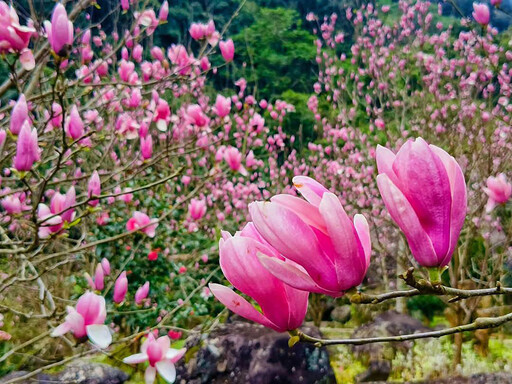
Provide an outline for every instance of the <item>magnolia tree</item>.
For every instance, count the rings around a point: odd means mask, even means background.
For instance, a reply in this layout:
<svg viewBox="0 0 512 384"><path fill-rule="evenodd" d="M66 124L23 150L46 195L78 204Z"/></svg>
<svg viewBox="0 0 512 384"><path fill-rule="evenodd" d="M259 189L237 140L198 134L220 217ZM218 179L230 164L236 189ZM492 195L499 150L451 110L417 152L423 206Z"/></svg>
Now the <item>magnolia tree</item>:
<svg viewBox="0 0 512 384"><path fill-rule="evenodd" d="M432 25L434 18L427 3L400 3L401 18L387 21L387 7L349 10L343 16L355 26L353 44L347 48L334 15L319 22L313 14L307 19L319 23L317 44L320 73L308 106L316 116L319 141L310 145L306 156L289 149L295 138L283 132L284 117L294 108L285 102L258 100L248 92L245 79L237 80L237 94L216 94L207 89L208 79L233 61L236 47L225 35L229 23L219 32L212 21L190 25L191 50L182 45L153 46L152 34L168 18L166 1L158 11L123 0L107 17L121 21L121 30L103 30L100 23L91 23L87 12L92 2L84 0L71 4L57 4L47 19L20 21L14 8L1 1L0 47L11 73L0 87L0 95L15 95L1 110L0 256L0 308L3 318L0 336L4 341L0 362L19 363L18 353L38 355L39 359L25 363L38 369L7 382L23 382L44 368L51 368L99 351L115 360L144 371L147 384L155 381L157 374L170 383L176 379L175 364L186 351L170 343L202 322L199 332L207 332L216 322L208 318L212 293L233 312L280 332L290 332L290 346L300 341L324 345L410 340L496 327L512 319L511 314L475 318L480 297L509 295L512 289L502 286L511 231L510 211L504 207L512 192L506 174L510 171L509 74L507 62L512 54L500 45L482 6L475 6L475 20L482 25L453 36L442 24ZM333 297L348 296L353 303L367 304L420 295L439 295L454 303L455 319L453 328L399 337L338 340L315 339L301 332L310 292ZM386 293L366 293L364 281L371 259L381 269ZM260 310L230 288L209 281L222 278L216 264L208 261L218 250L210 245L220 237L220 268L231 285L258 303ZM391 275L402 271L403 289L390 276L389 259L396 261ZM150 280L161 274L162 284L150 287ZM233 236L219 230L244 227ZM297 197L291 183L305 199Z"/></svg>
<svg viewBox="0 0 512 384"><path fill-rule="evenodd" d="M208 262L209 246L200 249L204 239L217 238L217 229L221 222L241 223L246 221L245 209L250 201L269 197L255 171L263 167L263 159L285 147L281 121L294 107L282 101L266 102L246 93L245 79L238 80L239 93L223 95L207 93L207 77L233 60L235 49L232 41L212 21L190 25L191 51L179 44L161 48L152 44L153 32L169 18L167 1L157 10L124 1L106 17L118 20L123 29L104 31L100 23L91 23L88 11L93 2L83 1L65 6L59 3L46 19L21 22L15 9L1 1L0 49L11 71L0 88L1 95L15 95L2 109L0 140L2 178L0 186L1 275L0 298L2 351L0 361L46 369L101 350L128 365L148 362L145 382L154 382L157 373L170 383L176 379L174 364L186 350L170 348L170 339L179 339L185 330L174 320L207 311L205 303L211 295L206 285L219 269ZM151 288L155 272L162 273L165 283ZM20 361L18 353L33 354L37 358L27 362ZM11 382L22 382L38 372L34 371ZM140 338L145 338L138 353L128 356L137 350ZM269 181L280 178L274 169ZM189 245L181 237L188 236L194 239ZM190 252L189 257L179 258L182 252Z"/></svg>

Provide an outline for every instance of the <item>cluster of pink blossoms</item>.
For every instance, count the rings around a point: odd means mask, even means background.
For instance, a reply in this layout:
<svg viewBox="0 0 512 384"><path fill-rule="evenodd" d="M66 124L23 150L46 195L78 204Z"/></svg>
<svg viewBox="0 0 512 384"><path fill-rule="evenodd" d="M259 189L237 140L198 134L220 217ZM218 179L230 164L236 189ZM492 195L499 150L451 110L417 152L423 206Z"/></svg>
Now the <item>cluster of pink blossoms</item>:
<svg viewBox="0 0 512 384"><path fill-rule="evenodd" d="M263 312L257 311L250 303L227 287L217 284L210 284L211 291L223 304L239 315L280 332L292 330L301 325L306 313L308 292L322 293L335 297L340 296L362 283L370 263L371 241L369 226L364 216L358 214L351 220L337 197L318 182L304 175L293 178L294 185L306 200L287 194L273 196L269 202L256 202L248 206L252 221L234 236L224 233L219 245L221 268L227 280L236 288L256 301ZM396 155L382 147L377 148L378 184L383 200L392 218L406 235L412 255L420 265L437 269L448 264L454 251L466 214L466 187L462 170L454 158L438 147L427 144L422 138L407 141Z"/></svg>

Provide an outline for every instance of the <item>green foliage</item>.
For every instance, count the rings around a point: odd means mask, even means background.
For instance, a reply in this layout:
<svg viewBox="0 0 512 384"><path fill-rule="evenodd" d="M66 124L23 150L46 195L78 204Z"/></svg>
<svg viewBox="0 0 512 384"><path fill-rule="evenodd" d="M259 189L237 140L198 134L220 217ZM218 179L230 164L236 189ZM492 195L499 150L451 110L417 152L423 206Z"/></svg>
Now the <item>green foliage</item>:
<svg viewBox="0 0 512 384"><path fill-rule="evenodd" d="M281 98L295 106L295 112L287 114L283 124L284 130L287 135L295 135L295 140L293 147L300 152L304 149L307 149L307 143L314 142L317 138L317 134L314 129L315 120L313 113L307 108L307 102L310 96L309 94L296 92L292 90L287 90L281 94Z"/></svg>
<svg viewBox="0 0 512 384"><path fill-rule="evenodd" d="M429 321L433 320L435 314L443 313L442 312L446 306L446 305L441 299L436 296L415 296L417 297L410 298L407 302L407 306L408 310L412 313L419 313Z"/></svg>
<svg viewBox="0 0 512 384"><path fill-rule="evenodd" d="M289 90L293 90L297 92L309 92L315 79L312 63L315 57L314 36L303 28L298 12L293 10L280 8L276 9L261 8L256 15L254 23L233 37L236 49L236 58L238 63L246 63L246 67L240 66L235 72L235 78L244 76L248 81L259 93L260 97L269 98Z"/></svg>

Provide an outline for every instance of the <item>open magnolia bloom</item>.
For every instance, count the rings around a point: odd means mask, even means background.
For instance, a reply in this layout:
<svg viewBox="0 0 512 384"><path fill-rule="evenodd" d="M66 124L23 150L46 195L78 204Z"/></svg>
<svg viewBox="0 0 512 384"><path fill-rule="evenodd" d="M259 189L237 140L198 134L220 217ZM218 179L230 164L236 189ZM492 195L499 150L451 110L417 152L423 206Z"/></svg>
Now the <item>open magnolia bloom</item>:
<svg viewBox="0 0 512 384"><path fill-rule="evenodd" d="M76 309L69 306L67 308L68 313L64 323L55 328L51 334L52 337L61 336L69 332L73 333L75 338L80 339L87 336L92 343L101 348L106 348L112 343L112 336L108 327L104 323L106 316L105 298L88 291L79 298L76 305Z"/></svg>
<svg viewBox="0 0 512 384"><path fill-rule="evenodd" d="M364 216L358 214L351 220L346 213L337 197L318 182L308 177L298 176L293 179L293 183L306 200L290 195L275 195L270 202L254 202L249 205L250 214L257 230L265 240L285 258L293 262L286 262L277 258L270 258L265 255L260 255L260 260L269 272L290 286L306 291L325 294L335 297L362 283L370 261L371 243L368 224Z"/></svg>
<svg viewBox="0 0 512 384"><path fill-rule="evenodd" d="M467 203L466 188L463 172L455 159L439 147L427 144L422 138L405 142L396 155L388 149L378 145L376 156L378 170L377 183L386 207L392 218L405 234L412 254L419 264L426 267L442 267L449 263L458 241L459 235L465 219Z"/></svg>
<svg viewBox="0 0 512 384"><path fill-rule="evenodd" d="M210 284L209 288L216 298L233 312L243 317L280 332L297 329L302 323L306 314L308 301L308 293L292 288L271 274L259 261L258 255L264 255L272 259L276 258L284 262L283 257L265 241L255 229L253 223L248 223L241 232L237 232L234 237L225 231L219 244L220 256L220 266L227 280L236 288L256 301L261 308L262 313L241 296L229 288L218 284Z"/></svg>
<svg viewBox="0 0 512 384"><path fill-rule="evenodd" d="M141 347L141 352L127 357L122 361L127 364L136 364L143 363L147 361L150 365L146 368L145 375L145 384L151 384L155 382L157 371L163 379L169 383L173 383L176 378L176 370L174 364L182 358L186 351L186 349L176 349L170 348L170 340L168 336L163 336L156 339L153 333L149 333L146 340Z"/></svg>

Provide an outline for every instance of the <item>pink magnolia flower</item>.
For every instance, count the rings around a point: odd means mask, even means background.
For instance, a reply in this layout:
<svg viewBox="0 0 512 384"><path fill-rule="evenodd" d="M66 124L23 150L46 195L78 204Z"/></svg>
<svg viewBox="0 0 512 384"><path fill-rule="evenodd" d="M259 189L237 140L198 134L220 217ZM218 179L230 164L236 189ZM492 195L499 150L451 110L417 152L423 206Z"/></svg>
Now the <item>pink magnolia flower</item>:
<svg viewBox="0 0 512 384"><path fill-rule="evenodd" d="M483 189L489 198L486 207L486 212L491 212L494 208L497 205L506 203L512 195L512 184L507 181L505 174L501 173L496 177L490 176L487 180L487 187Z"/></svg>
<svg viewBox="0 0 512 384"><path fill-rule="evenodd" d="M147 137L141 137L140 141L141 153L144 160L151 158L153 150L153 143L152 138L149 134Z"/></svg>
<svg viewBox="0 0 512 384"><path fill-rule="evenodd" d="M54 193L50 202L50 208L46 204L40 203L38 206L38 218L41 222L38 233L40 238L48 238L51 234L59 232L62 228L65 222L73 222L75 214L73 206L76 204L76 193L74 188L72 185L64 196L58 192Z"/></svg>
<svg viewBox="0 0 512 384"><path fill-rule="evenodd" d="M222 41L219 43L219 47L221 51L222 56L226 62L230 62L233 60L235 51L234 44L232 40L233 39L230 39L226 41Z"/></svg>
<svg viewBox="0 0 512 384"><path fill-rule="evenodd" d="M44 24L48 39L52 49L56 54L62 57L68 56L70 48L73 43L74 32L73 29L73 24L69 19L65 8L61 3L57 3L53 11L51 22L45 20Z"/></svg>
<svg viewBox="0 0 512 384"><path fill-rule="evenodd" d="M67 120L66 129L69 136L74 140L80 138L84 133L84 124L81 118L76 105L73 105L69 116Z"/></svg>
<svg viewBox="0 0 512 384"><path fill-rule="evenodd" d="M287 259L299 265L300 268L284 262L278 258L262 257L259 259L269 271L284 282L298 289L330 295L335 297L360 284L365 276L370 261L371 243L368 224L364 216L357 214L352 221L346 213L337 197L318 182L306 176L293 177L293 184L307 201L291 195L275 195L270 202L254 202L249 205L250 214L256 228L263 238Z"/></svg>
<svg viewBox="0 0 512 384"><path fill-rule="evenodd" d="M110 275L111 270L109 260L105 258L104 257L101 261L101 265L103 269L104 275Z"/></svg>
<svg viewBox="0 0 512 384"><path fill-rule="evenodd" d="M162 3L161 8L160 8L158 17L160 22L164 22L167 21L169 10L169 5L167 0L166 0Z"/></svg>
<svg viewBox="0 0 512 384"><path fill-rule="evenodd" d="M231 169L236 172L240 172L242 175L246 175L247 173L245 169L242 165L242 155L237 148L233 147L228 147L224 152L224 158L226 162L230 168Z"/></svg>
<svg viewBox="0 0 512 384"><path fill-rule="evenodd" d="M21 51L19 59L22 66L25 70L30 71L35 68L35 59L31 50L29 49L25 49Z"/></svg>
<svg viewBox="0 0 512 384"><path fill-rule="evenodd" d="M139 63L142 61L143 49L142 45L138 44L134 47L134 48L132 52L133 59L137 62Z"/></svg>
<svg viewBox="0 0 512 384"><path fill-rule="evenodd" d="M20 94L18 99L12 110L10 124L9 128L12 134L17 135L19 134L23 125L26 121L30 122L28 114L28 106L24 94Z"/></svg>
<svg viewBox="0 0 512 384"><path fill-rule="evenodd" d="M490 20L490 11L488 5L483 3L473 3L473 8L474 10L472 14L476 22L483 26L487 26L489 24Z"/></svg>
<svg viewBox="0 0 512 384"><path fill-rule="evenodd" d="M119 304L123 302L126 296L128 288L128 282L125 271L123 271L116 280L114 287L113 299L115 303Z"/></svg>
<svg viewBox="0 0 512 384"><path fill-rule="evenodd" d="M27 120L25 121L20 131L17 142L16 149L16 153L13 160L14 167L19 171L30 171L34 163L40 160L40 151L38 143L38 137L36 128L31 128Z"/></svg>
<svg viewBox="0 0 512 384"><path fill-rule="evenodd" d="M153 261L157 260L159 255L158 252L158 250L151 250L148 254L147 258L149 259L147 260Z"/></svg>
<svg viewBox="0 0 512 384"><path fill-rule="evenodd" d="M209 121L208 117L204 114L200 106L196 104L192 104L187 107L186 112L189 121L194 124L200 127L207 125Z"/></svg>
<svg viewBox="0 0 512 384"><path fill-rule="evenodd" d="M163 99L159 99L156 106L155 113L153 119L156 123L157 129L163 132L167 130L171 115L171 111L169 106L167 102Z"/></svg>
<svg viewBox="0 0 512 384"><path fill-rule="evenodd" d="M148 36L152 35L154 31L155 31L159 24L159 20L156 17L156 15L153 9L147 9L149 10L144 10L140 15L138 19L138 23L143 26L147 28L146 31Z"/></svg>
<svg viewBox="0 0 512 384"><path fill-rule="evenodd" d="M209 284L210 289L214 296L230 310L241 316L270 328L278 332L283 332L296 329L301 325L306 314L308 301L308 293L288 286L269 272L259 260L260 255L285 263L283 257L261 237L252 223L248 223L241 231L232 236L228 232L223 232L223 238L219 241L220 266L227 280L238 290L254 299L261 308L261 312L241 296L229 288L218 284Z"/></svg>
<svg viewBox="0 0 512 384"><path fill-rule="evenodd" d="M198 23L192 23L189 28L189 32L191 36L194 40L199 40L203 38L204 38L204 32L205 32L203 27L202 24Z"/></svg>
<svg viewBox="0 0 512 384"><path fill-rule="evenodd" d="M127 357L122 361L126 364L139 364L147 361L150 365L146 368L145 375L145 384L153 384L155 381L157 372L166 381L170 383L174 382L176 378L176 370L174 364L182 358L186 351L185 348L177 350L170 348L170 340L168 336L163 336L156 339L153 333L149 333L146 340L141 347L141 352Z"/></svg>
<svg viewBox="0 0 512 384"><path fill-rule="evenodd" d="M103 290L104 286L104 273L103 268L101 264L97 264L95 272L95 274L94 281L87 272L85 275L86 279L88 282L91 289L99 291Z"/></svg>
<svg viewBox="0 0 512 384"><path fill-rule="evenodd" d="M130 5L129 0L120 0L121 6L123 11L127 11L130 7Z"/></svg>
<svg viewBox="0 0 512 384"><path fill-rule="evenodd" d="M502 1L503 0L491 0L491 5L492 5L498 8L501 5Z"/></svg>
<svg viewBox="0 0 512 384"><path fill-rule="evenodd" d="M145 284L138 288L135 294L135 302L138 306L139 305L143 302L143 300L147 298L149 292L150 284L147 280L145 283Z"/></svg>
<svg viewBox="0 0 512 384"><path fill-rule="evenodd" d="M150 219L148 215L142 212L135 211L132 218L127 221L126 228L129 231L137 231L139 230L144 233L150 237L155 237L155 231L158 225L157 219Z"/></svg>
<svg viewBox="0 0 512 384"><path fill-rule="evenodd" d="M203 199L191 199L191 201L188 206L188 209L190 217L194 220L198 220L202 218L206 212L207 209L205 200Z"/></svg>
<svg viewBox="0 0 512 384"><path fill-rule="evenodd" d="M55 102L52 105L51 114L51 118L50 123L53 129L54 128L60 128L63 120L63 111L61 105Z"/></svg>
<svg viewBox="0 0 512 384"><path fill-rule="evenodd" d="M18 214L30 208L26 203L26 198L24 193L16 193L7 196L0 200L0 204L7 213L11 215L14 214Z"/></svg>
<svg viewBox="0 0 512 384"><path fill-rule="evenodd" d="M217 115L222 118L226 116L230 113L231 107L231 99L218 94L216 100L214 107L214 110Z"/></svg>
<svg viewBox="0 0 512 384"><path fill-rule="evenodd" d="M52 213L56 214L60 214L63 220L67 222L72 222L75 215L74 208L72 208L76 203L76 194L74 186L71 186L68 190L64 196L58 192L54 193L50 202L50 208Z"/></svg>
<svg viewBox="0 0 512 384"><path fill-rule="evenodd" d="M68 313L64 322L53 330L51 334L52 337L62 336L70 331L76 338L80 339L87 336L92 343L101 348L105 348L109 346L112 341L112 337L109 328L104 324L107 312L106 313L105 298L88 291L79 298L76 305L76 309L69 306L66 308Z"/></svg>
<svg viewBox="0 0 512 384"><path fill-rule="evenodd" d="M404 233L408 241L412 254L420 265L428 267L438 267L447 265L450 261L458 240L459 235L465 219L467 202L466 189L463 172L455 159L443 150L433 145L428 145L422 138L405 142L396 155L386 148L378 146L376 156L378 170L377 183L386 207L392 218Z"/></svg>
<svg viewBox="0 0 512 384"><path fill-rule="evenodd" d="M99 196L101 193L101 181L98 172L95 170L91 176L91 177L88 184L88 197L89 199L94 196ZM90 205L94 207L98 205L99 201L98 199L89 201L89 205Z"/></svg>
<svg viewBox="0 0 512 384"><path fill-rule="evenodd" d="M3 54L13 52L21 53L20 60L23 66L27 70L32 70L35 64L33 56L31 51L27 48L31 37L36 31L32 26L21 26L19 22L19 18L14 8L3 1L0 1L0 54Z"/></svg>
<svg viewBox="0 0 512 384"><path fill-rule="evenodd" d="M182 336L182 332L180 331L171 330L168 332L168 336L173 340L179 340Z"/></svg>

